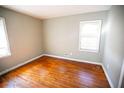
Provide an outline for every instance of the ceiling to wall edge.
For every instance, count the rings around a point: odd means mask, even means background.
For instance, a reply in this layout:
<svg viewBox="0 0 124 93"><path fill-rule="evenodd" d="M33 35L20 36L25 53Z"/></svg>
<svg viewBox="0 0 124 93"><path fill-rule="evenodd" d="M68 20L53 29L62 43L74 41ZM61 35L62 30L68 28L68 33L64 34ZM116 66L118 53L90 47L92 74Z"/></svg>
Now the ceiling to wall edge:
<svg viewBox="0 0 124 93"><path fill-rule="evenodd" d="M1 7L15 12L29 16L40 20L45 20L50 19L63 17L72 16L84 14L95 13L100 12L109 11L111 7L111 4L110 7L108 10L95 11L83 13L79 13L67 15L60 16L48 18L40 18L29 14L18 11L15 10L7 7L3 5L0 6Z"/></svg>

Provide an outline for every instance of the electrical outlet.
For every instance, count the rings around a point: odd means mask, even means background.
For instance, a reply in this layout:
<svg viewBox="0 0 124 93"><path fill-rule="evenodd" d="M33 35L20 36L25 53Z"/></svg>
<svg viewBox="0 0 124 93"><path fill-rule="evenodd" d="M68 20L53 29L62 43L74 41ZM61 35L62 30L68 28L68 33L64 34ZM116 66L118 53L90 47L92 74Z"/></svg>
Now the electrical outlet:
<svg viewBox="0 0 124 93"><path fill-rule="evenodd" d="M71 51L70 53L65 53L63 54L67 56L72 55Z"/></svg>
<svg viewBox="0 0 124 93"><path fill-rule="evenodd" d="M69 54L72 55L72 53Z"/></svg>
<svg viewBox="0 0 124 93"><path fill-rule="evenodd" d="M68 53L64 53L64 55L68 55Z"/></svg>

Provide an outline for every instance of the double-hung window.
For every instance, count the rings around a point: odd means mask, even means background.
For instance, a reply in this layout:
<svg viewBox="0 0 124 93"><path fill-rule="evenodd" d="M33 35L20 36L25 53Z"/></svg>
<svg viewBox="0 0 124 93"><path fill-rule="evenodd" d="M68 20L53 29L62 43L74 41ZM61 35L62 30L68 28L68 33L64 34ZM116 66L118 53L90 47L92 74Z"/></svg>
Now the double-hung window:
<svg viewBox="0 0 124 93"><path fill-rule="evenodd" d="M101 20L96 20L92 21L81 21L80 23L80 27L79 42L79 46L81 51L94 52L99 52L100 40L101 25Z"/></svg>
<svg viewBox="0 0 124 93"><path fill-rule="evenodd" d="M9 45L7 33L6 29L5 22L4 18L0 17L0 57L10 56L11 55Z"/></svg>

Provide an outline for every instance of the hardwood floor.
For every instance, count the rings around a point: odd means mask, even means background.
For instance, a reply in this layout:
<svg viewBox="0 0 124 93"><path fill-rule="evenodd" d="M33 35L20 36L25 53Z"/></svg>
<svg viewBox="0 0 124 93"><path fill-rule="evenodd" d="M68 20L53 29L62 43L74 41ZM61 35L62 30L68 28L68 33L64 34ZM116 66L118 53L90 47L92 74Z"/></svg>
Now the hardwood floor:
<svg viewBox="0 0 124 93"><path fill-rule="evenodd" d="M78 62L66 60L54 58L46 56L44 56L23 66L8 73L4 75L0 76L0 87L13 88L77 88L94 87L92 88L99 87L110 87L108 82L103 71L102 67L98 65L91 64Z"/></svg>

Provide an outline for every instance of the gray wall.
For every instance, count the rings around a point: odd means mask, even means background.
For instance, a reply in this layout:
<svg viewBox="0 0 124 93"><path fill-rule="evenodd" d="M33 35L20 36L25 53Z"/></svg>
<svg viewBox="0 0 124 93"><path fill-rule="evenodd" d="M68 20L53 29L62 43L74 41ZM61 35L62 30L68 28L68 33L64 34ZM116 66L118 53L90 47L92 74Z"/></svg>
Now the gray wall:
<svg viewBox="0 0 124 93"><path fill-rule="evenodd" d="M43 28L44 26L43 34L44 38L43 40L44 52L47 54L51 54L59 56L73 58L83 60L85 60L97 62L101 62L101 55L103 54L104 40L104 34L102 31L101 38L102 38L100 46L100 53L93 53L89 52L79 51L79 26L80 21L95 20L103 19L103 25L102 27L103 29L106 21L106 19L108 12L109 11L102 11L104 12L100 12L84 14L69 16L56 18L45 20L43 20ZM72 55L69 54L72 53Z"/></svg>
<svg viewBox="0 0 124 93"><path fill-rule="evenodd" d="M123 60L123 64L122 62L123 65L122 66L120 78L120 82L118 83L120 83L119 87L124 88L124 58Z"/></svg>
<svg viewBox="0 0 124 93"><path fill-rule="evenodd" d="M6 9L0 7L0 16L5 18L7 30L10 44L11 51L12 55L10 57L0 58L0 72L12 67L23 62L32 58L41 55L43 50L42 45L42 24L41 20L33 18L29 16L18 13L10 10Z"/></svg>
<svg viewBox="0 0 124 93"><path fill-rule="evenodd" d="M124 6L112 6L111 10L110 11L108 19L108 23L106 25L106 29L105 33L106 35L105 46L103 59L103 63L107 71L110 78L111 79L114 86L115 87L119 86L118 85L119 80L120 76L121 68L124 56Z"/></svg>
<svg viewBox="0 0 124 93"><path fill-rule="evenodd" d="M10 44L11 51L12 55L10 57L0 58L0 72L12 67L23 62L32 58L38 56L43 53L56 55L66 57L78 59L91 61L100 62L102 61L113 84L115 88L116 86L117 88L120 76L121 68L124 56L124 7L122 6L112 6L112 7L109 13L109 18L108 15L108 11L92 13L83 14L70 16L56 18L45 20L41 20L22 14L3 8L0 7L0 16L5 18ZM79 25L80 21L94 20L98 20L101 19L103 20L102 32L101 34L100 53L98 53L100 54L81 51L79 51Z"/></svg>
<svg viewBox="0 0 124 93"><path fill-rule="evenodd" d="M121 88L124 88L124 75L123 78Z"/></svg>

